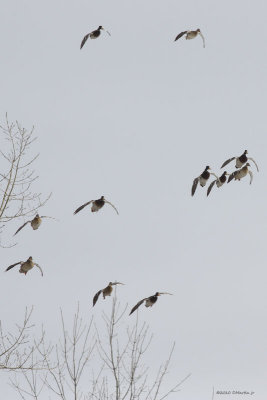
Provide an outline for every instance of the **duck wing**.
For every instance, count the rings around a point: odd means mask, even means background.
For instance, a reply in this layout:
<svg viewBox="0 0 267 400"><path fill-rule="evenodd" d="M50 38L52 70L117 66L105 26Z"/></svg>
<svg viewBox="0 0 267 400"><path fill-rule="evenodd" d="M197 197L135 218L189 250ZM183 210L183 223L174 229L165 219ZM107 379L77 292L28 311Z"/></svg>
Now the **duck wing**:
<svg viewBox="0 0 267 400"><path fill-rule="evenodd" d="M17 265L23 263L21 262L22 261L18 262L9 266L5 271L5 272L8 271Z"/></svg>
<svg viewBox="0 0 267 400"><path fill-rule="evenodd" d="M199 31L199 35L200 35L203 41L203 48L205 48L205 39L202 33Z"/></svg>
<svg viewBox="0 0 267 400"><path fill-rule="evenodd" d="M236 173L239 171L234 171L231 175L230 173L227 183L228 183L232 181L236 175Z"/></svg>
<svg viewBox="0 0 267 400"><path fill-rule="evenodd" d="M207 192L207 197L209 195L216 181L215 179L209 186Z"/></svg>
<svg viewBox="0 0 267 400"><path fill-rule="evenodd" d="M105 199L105 203L107 203L111 205L114 209L118 215L119 215L118 211L114 205L110 202L106 200Z"/></svg>
<svg viewBox="0 0 267 400"><path fill-rule="evenodd" d="M259 172L259 169L257 164L253 158L247 158L250 160L254 163L256 167L258 172Z"/></svg>
<svg viewBox="0 0 267 400"><path fill-rule="evenodd" d="M250 176L250 185L252 183L253 179L253 175L252 171L248 170L248 172Z"/></svg>
<svg viewBox="0 0 267 400"><path fill-rule="evenodd" d="M82 48L86 42L90 34L89 32L87 35L85 35L81 43L80 48L81 50Z"/></svg>
<svg viewBox="0 0 267 400"><path fill-rule="evenodd" d="M233 157L229 159L224 162L221 167L222 168L235 159L237 157Z"/></svg>
<svg viewBox="0 0 267 400"><path fill-rule="evenodd" d="M23 230L23 226L24 227L30 222L32 221L28 221L26 222L21 226L20 226L13 236L15 236L22 228Z"/></svg>
<svg viewBox="0 0 267 400"><path fill-rule="evenodd" d="M187 33L187 31L185 31L180 33L176 36L176 37L174 41L176 41L181 38L181 37Z"/></svg>
<svg viewBox="0 0 267 400"><path fill-rule="evenodd" d="M39 264L35 263L34 264L40 271L42 276L43 276L43 272L42 269Z"/></svg>
<svg viewBox="0 0 267 400"><path fill-rule="evenodd" d="M191 195L194 196L199 180L199 177L194 179L191 191Z"/></svg>
<svg viewBox="0 0 267 400"><path fill-rule="evenodd" d="M130 315L136 310L137 310L140 305L146 300L148 299L146 298L143 299L136 304L132 309L129 315Z"/></svg>
<svg viewBox="0 0 267 400"><path fill-rule="evenodd" d="M99 297L99 296L102 292L102 290L99 290L95 295L93 298L93 305L94 307L96 303Z"/></svg>
<svg viewBox="0 0 267 400"><path fill-rule="evenodd" d="M92 200L84 204L78 208L74 211L74 215L81 211L82 209L94 201Z"/></svg>

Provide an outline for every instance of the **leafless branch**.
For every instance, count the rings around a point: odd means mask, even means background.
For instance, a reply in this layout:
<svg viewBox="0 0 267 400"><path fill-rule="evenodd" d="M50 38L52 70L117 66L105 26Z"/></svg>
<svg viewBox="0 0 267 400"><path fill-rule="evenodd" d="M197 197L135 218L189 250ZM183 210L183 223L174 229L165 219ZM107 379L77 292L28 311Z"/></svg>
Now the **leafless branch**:
<svg viewBox="0 0 267 400"><path fill-rule="evenodd" d="M173 344L167 359L159 368L155 380L145 362L146 353L152 342L153 335L149 333L149 328L146 323L140 324L137 313L133 325L125 329L124 320L127 305L121 309L115 294L110 315L102 314L102 326L96 326L91 319L88 323L84 323L78 307L73 319L71 329L67 329L63 313L61 310L61 339L53 348L52 352L47 350L43 340L38 348L43 361L42 370L23 370L21 376L23 383L16 378L13 382L13 386L23 400L31 398L38 400L49 398L50 395L65 400L162 400L176 393L189 375L169 389L163 383L169 371L171 359L174 349ZM92 373L88 368L91 363ZM91 331L94 325L95 333Z"/></svg>
<svg viewBox="0 0 267 400"><path fill-rule="evenodd" d="M35 214L40 207L44 206L49 199L51 194L44 198L41 194L33 191L33 183L39 178L31 167L40 154L30 157L32 143L37 139L33 137L34 127L29 131L21 127L19 123L10 123L6 114L5 126L0 125L1 141L0 159L2 158L4 171L0 172L0 235L2 234L6 223L14 219ZM0 246L2 245L0 238ZM9 246L1 246L4 247L11 247Z"/></svg>

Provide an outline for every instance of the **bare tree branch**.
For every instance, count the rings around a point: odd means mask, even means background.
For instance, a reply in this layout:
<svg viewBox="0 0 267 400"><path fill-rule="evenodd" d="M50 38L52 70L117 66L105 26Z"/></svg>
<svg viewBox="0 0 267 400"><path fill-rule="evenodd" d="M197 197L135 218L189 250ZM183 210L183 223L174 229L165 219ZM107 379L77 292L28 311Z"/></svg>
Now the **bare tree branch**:
<svg viewBox="0 0 267 400"><path fill-rule="evenodd" d="M1 171L0 176L0 235L2 234L6 223L14 219L35 214L40 207L44 206L51 196L51 193L44 199L40 193L33 192L32 185L38 178L31 166L38 157L39 154L29 158L31 145L37 139L33 137L34 127L29 132L24 128L22 128L18 122L14 123L10 123L6 114L5 126L0 126L0 132L2 135L0 155L0 159L2 158L4 171ZM1 238L0 245L1 247Z"/></svg>
<svg viewBox="0 0 267 400"><path fill-rule="evenodd" d="M26 309L22 325L16 325L17 331L15 334L9 333L4 333L2 323L0 320L0 369L9 371L41 369L42 367L43 360L37 357L37 350L43 341L44 339L44 331L36 342L34 339L32 333L34 326L30 324L30 320L33 310L33 306L30 310Z"/></svg>
<svg viewBox="0 0 267 400"><path fill-rule="evenodd" d="M48 351L42 339L39 347L40 357L43 361L42 370L23 370L19 380L18 372L12 384L23 400L31 398L38 400L45 399L55 396L63 400L71 399L78 400L162 400L176 393L189 375L167 390L163 383L169 371L171 359L174 349L173 345L167 359L159 368L155 379L151 378L152 374L144 361L145 355L152 341L153 335L149 333L149 328L146 323L139 325L138 312L133 326L125 328L123 319L126 314L127 305L121 309L120 305L117 301L115 292L110 316L103 314L102 319L103 327L96 327L91 319L88 323L84 323L78 306L72 322L72 328L67 330L62 310L60 313L61 317L61 340L53 347L53 351ZM91 363L92 373L87 369ZM91 331L94 325L95 333Z"/></svg>

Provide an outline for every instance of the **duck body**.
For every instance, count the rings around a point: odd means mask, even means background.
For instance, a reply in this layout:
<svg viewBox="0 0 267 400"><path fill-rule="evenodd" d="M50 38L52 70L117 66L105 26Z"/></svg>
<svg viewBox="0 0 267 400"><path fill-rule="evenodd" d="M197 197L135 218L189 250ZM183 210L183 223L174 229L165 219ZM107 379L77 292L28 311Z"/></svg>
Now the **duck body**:
<svg viewBox="0 0 267 400"><path fill-rule="evenodd" d="M195 30L197 31L187 31L186 36L186 40L190 40L196 38L197 34L198 36L199 30Z"/></svg>
<svg viewBox="0 0 267 400"><path fill-rule="evenodd" d="M218 179L217 181L216 179L216 184L218 188L220 187L226 182L227 178L226 179L227 172L225 171Z"/></svg>
<svg viewBox="0 0 267 400"><path fill-rule="evenodd" d="M224 173L219 177L218 177L214 174L216 176L216 180L212 181L208 188L207 193L207 195L208 197L212 189L216 182L216 185L219 189L226 181L227 180L226 175L230 175L226 172L228 171L224 171Z"/></svg>
<svg viewBox="0 0 267 400"><path fill-rule="evenodd" d="M230 175L228 179L228 183L232 180L234 179L239 181L243 178L248 174L250 175L250 184L251 184L253 179L253 175L251 171L247 168L251 165L248 163L246 163L246 165L240 169L236 171L235 171Z"/></svg>
<svg viewBox="0 0 267 400"><path fill-rule="evenodd" d="M42 222L42 221L41 217L37 214L33 220L31 222L31 226L33 230L37 230L40 226Z"/></svg>
<svg viewBox="0 0 267 400"><path fill-rule="evenodd" d="M151 307L156 303L158 299L158 295L156 294L152 296L150 296L150 297L146 299L145 304L146 307Z"/></svg>
<svg viewBox="0 0 267 400"><path fill-rule="evenodd" d="M245 151L240 157L236 158L236 163L235 167L237 168L241 168L248 160L247 155L246 157L247 151Z"/></svg>
<svg viewBox="0 0 267 400"><path fill-rule="evenodd" d="M98 211L104 206L105 202L104 196L101 196L101 198L94 201L93 202L91 207L91 211L93 212L97 212Z"/></svg>
<svg viewBox="0 0 267 400"><path fill-rule="evenodd" d="M101 33L101 29L103 29L102 26L99 26L98 28L90 33L89 36L91 39L95 39L99 37Z"/></svg>
<svg viewBox="0 0 267 400"><path fill-rule="evenodd" d="M246 176L248 172L248 168L249 167L245 166L243 167L239 170L235 172L234 179L236 180L240 180Z"/></svg>
<svg viewBox="0 0 267 400"><path fill-rule="evenodd" d="M111 296L111 294L113 290L112 283L110 282L108 286L102 290L103 298L105 299L106 296Z"/></svg>
<svg viewBox="0 0 267 400"><path fill-rule="evenodd" d="M208 166L207 166L200 176L199 179L200 184L203 188L205 186L207 182L210 177L210 173L209 171L210 167Z"/></svg>
<svg viewBox="0 0 267 400"><path fill-rule="evenodd" d="M28 271L32 269L34 267L34 263L32 259L32 257L29 257L27 261L22 263L19 270L20 273L24 273L26 275Z"/></svg>

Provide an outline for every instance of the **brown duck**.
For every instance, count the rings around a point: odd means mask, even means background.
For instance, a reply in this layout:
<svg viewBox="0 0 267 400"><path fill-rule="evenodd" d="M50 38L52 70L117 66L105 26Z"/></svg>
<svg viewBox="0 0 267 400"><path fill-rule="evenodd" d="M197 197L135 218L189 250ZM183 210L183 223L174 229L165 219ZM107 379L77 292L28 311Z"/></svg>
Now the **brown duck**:
<svg viewBox="0 0 267 400"><path fill-rule="evenodd" d="M27 261L23 262L23 261L18 262L9 266L5 271L8 271L17 265L21 264L20 265L19 273L24 273L26 277L27 272L33 268L35 266L37 266L38 267L40 271L42 276L43 276L43 272L40 266L36 263L34 263L32 257L30 256Z"/></svg>
<svg viewBox="0 0 267 400"><path fill-rule="evenodd" d="M196 29L198 30L193 31L195 30L190 31L192 30L184 31L182 32L177 35L174 41L176 41L182 37L182 36L186 35L186 40L190 40L196 38L198 35L201 36L203 42L203 46L205 49L205 40L203 35L200 30L201 29Z"/></svg>
<svg viewBox="0 0 267 400"><path fill-rule="evenodd" d="M49 218L54 219L53 217L43 216L39 216L39 214L36 214L36 215L33 219L26 222L21 226L18 229L15 233L14 236L29 223L30 223L33 230L37 230L40 226L42 222L42 218Z"/></svg>
<svg viewBox="0 0 267 400"><path fill-rule="evenodd" d="M250 175L250 184L252 183L253 177L253 173L247 168L251 165L248 163L246 163L246 165L240 169L236 171L235 171L229 176L228 181L227 183L231 182L233 179L241 181L240 180L243 178L248 174Z"/></svg>
<svg viewBox="0 0 267 400"><path fill-rule="evenodd" d="M124 285L123 283L117 282L109 282L108 286L105 288L98 291L93 298L93 305L94 307L98 299L100 294L102 293L103 295L104 300L106 296L111 296L112 290L113 292L113 288L112 286L119 284Z"/></svg>

